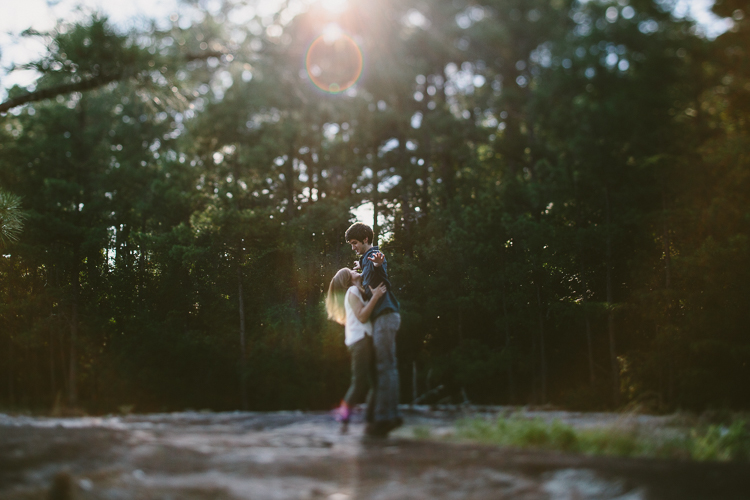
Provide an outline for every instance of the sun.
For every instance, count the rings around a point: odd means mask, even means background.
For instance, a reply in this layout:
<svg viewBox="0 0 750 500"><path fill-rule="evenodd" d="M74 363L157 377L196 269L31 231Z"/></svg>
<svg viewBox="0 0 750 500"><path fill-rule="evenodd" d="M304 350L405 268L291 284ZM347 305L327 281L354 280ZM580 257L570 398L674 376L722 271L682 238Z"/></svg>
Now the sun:
<svg viewBox="0 0 750 500"><path fill-rule="evenodd" d="M362 74L364 61L362 51L354 39L345 33L338 25L330 24L324 29L322 34L314 40L308 49L305 59L305 66L309 77L314 85L325 92L333 94L340 94L354 85Z"/></svg>
<svg viewBox="0 0 750 500"><path fill-rule="evenodd" d="M324 28L323 32L323 36L326 42L330 43L334 42L340 38L344 33L340 26L334 23L331 23Z"/></svg>
<svg viewBox="0 0 750 500"><path fill-rule="evenodd" d="M321 0L321 4L325 9L330 11L334 13L340 13L347 9L347 0Z"/></svg>

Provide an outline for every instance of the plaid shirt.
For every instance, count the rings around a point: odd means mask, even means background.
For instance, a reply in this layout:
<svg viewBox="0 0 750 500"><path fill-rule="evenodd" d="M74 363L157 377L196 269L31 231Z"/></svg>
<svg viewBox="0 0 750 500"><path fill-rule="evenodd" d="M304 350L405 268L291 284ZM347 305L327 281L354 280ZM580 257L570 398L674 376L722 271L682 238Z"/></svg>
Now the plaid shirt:
<svg viewBox="0 0 750 500"><path fill-rule="evenodd" d="M362 285L365 291L365 297L368 301L373 297L369 287L375 288L382 283L386 283L387 292L381 297L370 315L370 319L373 320L382 314L389 312L398 312L400 308L400 304L391 290L391 284L388 278L387 267L387 263L385 259L381 266L377 267L367 258L372 256L379 251L378 246L372 246L360 259L360 266L362 270Z"/></svg>

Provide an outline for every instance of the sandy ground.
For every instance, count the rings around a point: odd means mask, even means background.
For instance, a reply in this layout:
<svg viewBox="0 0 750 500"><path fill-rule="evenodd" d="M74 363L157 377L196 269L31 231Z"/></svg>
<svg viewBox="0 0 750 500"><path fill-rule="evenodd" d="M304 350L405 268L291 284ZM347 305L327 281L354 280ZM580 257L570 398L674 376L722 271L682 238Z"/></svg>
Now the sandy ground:
<svg viewBox="0 0 750 500"><path fill-rule="evenodd" d="M362 423L355 421L345 435L330 414L321 412L225 413L194 412L104 417L46 418L0 415L0 500L40 499L337 499L561 499L565 500L612 499L624 500L671 499L750 499L750 466L743 464L698 463L645 459L628 459L506 449L476 444L414 439L415 429L429 429L431 437L452 432L456 419L468 416L490 418L512 411L508 408L403 408L407 424L385 440L364 439ZM635 425L657 430L667 428L669 417L592 413L524 411L525 416L560 420L578 427Z"/></svg>

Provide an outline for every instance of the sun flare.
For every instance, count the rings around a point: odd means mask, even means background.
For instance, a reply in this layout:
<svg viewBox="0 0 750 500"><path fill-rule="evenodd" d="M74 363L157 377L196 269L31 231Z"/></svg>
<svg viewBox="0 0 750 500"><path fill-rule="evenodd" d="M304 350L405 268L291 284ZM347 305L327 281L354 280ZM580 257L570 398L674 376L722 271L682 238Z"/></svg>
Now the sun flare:
<svg viewBox="0 0 750 500"><path fill-rule="evenodd" d="M337 25L329 25L318 38L313 41L307 52L305 60L305 66L309 77L315 86L327 93L338 94L343 92L354 85L361 76L363 68L363 54L358 44Z"/></svg>
<svg viewBox="0 0 750 500"><path fill-rule="evenodd" d="M330 11L334 13L339 13L344 11L347 7L347 0L321 0L321 4L325 9Z"/></svg>
<svg viewBox="0 0 750 500"><path fill-rule="evenodd" d="M340 26L333 23L328 25L324 28L323 33L324 40L328 43L332 43L339 39L344 33Z"/></svg>

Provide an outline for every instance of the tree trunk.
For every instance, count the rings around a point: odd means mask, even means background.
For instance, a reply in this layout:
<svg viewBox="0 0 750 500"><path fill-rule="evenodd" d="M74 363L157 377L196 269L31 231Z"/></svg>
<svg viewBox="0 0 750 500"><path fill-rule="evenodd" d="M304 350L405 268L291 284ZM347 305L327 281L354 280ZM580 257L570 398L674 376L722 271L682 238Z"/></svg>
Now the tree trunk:
<svg viewBox="0 0 750 500"><path fill-rule="evenodd" d="M430 137L428 136L425 140L423 145L424 149L424 156L425 160L420 173L419 174L423 182L422 183L420 191L421 203L420 207L422 211L422 216L429 216L431 209L431 203L432 203L430 186L431 184L431 175L430 170L432 166L431 160L433 152L433 145Z"/></svg>
<svg viewBox="0 0 750 500"><path fill-rule="evenodd" d="M56 389L56 385L55 366L54 359L55 355L54 344L54 334L53 323L54 319L52 316L49 328L49 357L50 379L50 386L51 402L53 407L55 402Z"/></svg>
<svg viewBox="0 0 750 500"><path fill-rule="evenodd" d="M585 330L586 334L588 353L588 358L590 381L592 388L595 383L595 375L593 349L593 345L590 320L588 306L588 286L586 276L586 270L584 264L583 247L585 246L579 237L578 253L583 290L582 293L582 299L584 311ZM569 175L574 188L574 192L577 206L579 202L577 177L574 171L569 169ZM584 219L580 209L576 213L576 221L579 232L584 225Z"/></svg>
<svg viewBox="0 0 750 500"><path fill-rule="evenodd" d="M592 336L591 332L590 319L587 311L583 314L585 314L585 325L587 341L589 367L590 383L593 388L595 382L595 373L594 364L593 347Z"/></svg>
<svg viewBox="0 0 750 500"><path fill-rule="evenodd" d="M70 324L70 347L69 351L70 355L69 364L69 384L68 403L72 409L77 405L78 401L77 372L77 347L79 328L79 300L80 290L79 263L78 250L74 254L74 261L75 261L72 287L73 285Z"/></svg>
<svg viewBox="0 0 750 500"><path fill-rule="evenodd" d="M457 326L457 331L459 343L462 343L463 339L463 328L462 330L463 323L462 318L463 320L463 309L459 307L458 311Z"/></svg>
<svg viewBox="0 0 750 500"><path fill-rule="evenodd" d="M144 288L146 281L146 251L144 243L144 236L146 232L146 218L144 214L142 218L138 246L139 252L137 264L137 285L138 289L137 291L138 297L141 302L145 300Z"/></svg>
<svg viewBox="0 0 750 500"><path fill-rule="evenodd" d="M591 331L590 320L588 308L588 300L587 293L588 289L585 271L582 261L581 264L581 271L583 291L582 295L582 299L584 311L585 328L588 351L588 358L590 381L592 387L595 383L595 372L594 368L593 345Z"/></svg>
<svg viewBox="0 0 750 500"><path fill-rule="evenodd" d="M663 234L662 238L663 240L665 271L665 286L667 290L671 287L671 266L670 243L667 219L666 197L662 192L663 212Z"/></svg>
<svg viewBox="0 0 750 500"><path fill-rule="evenodd" d="M413 256L413 245L411 241L411 231L412 211L409 185L413 184L414 180L412 179L408 182L402 182L400 188L401 210L400 233L396 233L396 238L400 241L402 245L405 243L404 250L409 257ZM407 140L403 133L399 131L398 163L406 167L406 171L400 173L405 181L414 174L411 173L411 165L409 157L409 152L406 147Z"/></svg>
<svg viewBox="0 0 750 500"><path fill-rule="evenodd" d="M72 408L76 406L78 397L77 390L77 364L76 360L77 356L77 349L76 351L78 332L78 304L77 289L74 297L72 307L70 328L71 336L70 345L69 376L69 385L68 402L70 407Z"/></svg>
<svg viewBox="0 0 750 500"><path fill-rule="evenodd" d="M60 327L59 321L56 325L56 332L58 337L58 341L59 347L58 352L60 361L61 371L61 379L63 383L63 388L64 394L69 394L69 390L70 384L69 385L68 367L66 361L66 353L65 344L64 333Z"/></svg>
<svg viewBox="0 0 750 500"><path fill-rule="evenodd" d="M534 334L530 335L531 339L531 345L530 368L531 373L532 377L532 390L531 399L533 404L538 404L539 402L538 380L537 365L537 335Z"/></svg>
<svg viewBox="0 0 750 500"><path fill-rule="evenodd" d="M296 152L293 143L290 148L287 161L285 165L284 174L287 199L287 217L290 219L296 215L296 206L295 177L294 164Z"/></svg>
<svg viewBox="0 0 750 500"><path fill-rule="evenodd" d="M612 256L611 212L609 186L605 186L606 210L606 288L608 311L608 332L610 348L610 355L612 374L612 378L613 402L616 408L620 403L620 392L619 369L616 353L614 322L613 297Z"/></svg>
<svg viewBox="0 0 750 500"><path fill-rule="evenodd" d="M412 402L416 401L417 397L418 397L417 382L417 366L416 361L413 361L412 374Z"/></svg>
<svg viewBox="0 0 750 500"><path fill-rule="evenodd" d="M7 365L8 371L8 403L11 408L15 405L15 396L14 373L14 347L12 334L8 334L8 361Z"/></svg>
<svg viewBox="0 0 750 500"><path fill-rule="evenodd" d="M32 373L30 374L31 378L31 389L30 406L35 407L42 399L41 395L42 393L41 380L40 376L41 370L39 356L39 349L35 348L29 349L27 346L27 351L31 367Z"/></svg>
<svg viewBox="0 0 750 500"><path fill-rule="evenodd" d="M665 289L668 290L671 288L671 247L669 235L667 216L666 196L662 189L662 195L663 215L662 219L663 225L663 232L662 237L664 257L665 275ZM670 356L668 363L668 377L667 400L670 404L673 402L674 392L673 364L672 361L673 357ZM672 305L669 296L667 298L665 315L668 319L671 314Z"/></svg>
<svg viewBox="0 0 750 500"><path fill-rule="evenodd" d="M546 403L547 381L547 371L545 355L544 330L544 322L542 308L540 284L539 286L538 282L536 286L537 290L538 308L539 329L540 351L540 390L541 402L542 404Z"/></svg>
<svg viewBox="0 0 750 500"><path fill-rule="evenodd" d="M9 322L10 326L9 331L6 332L8 337L8 348L7 352L8 356L7 362L8 386L8 403L11 408L15 405L14 363L15 359L14 351L13 332L15 329L15 314L13 310L15 301L14 292L14 279L13 279L15 268L15 255L11 254L9 265L8 278L8 303L10 306Z"/></svg>
<svg viewBox="0 0 750 500"><path fill-rule="evenodd" d="M81 254L82 242L76 242L73 250L72 289L71 312L70 322L69 381L68 403L71 408L75 408L78 403L77 370L77 348L79 329L80 276L82 259ZM84 94L78 103L78 121L79 133L74 135L77 161L73 165L74 180L82 184L79 173L85 168L89 149L83 139L87 126L87 117L86 98ZM74 199L74 219L76 223L81 224L81 198Z"/></svg>
<svg viewBox="0 0 750 500"><path fill-rule="evenodd" d="M507 360L507 365L508 403L512 405L515 400L515 389L514 385L512 364L511 347L511 335L507 310L507 304L505 292L505 283L503 279L501 286L501 295L504 321L505 325L505 348L508 359Z"/></svg>
<svg viewBox="0 0 750 500"><path fill-rule="evenodd" d="M130 233L130 224L123 224L118 228L116 230L115 266L126 271L130 270L131 265L130 262L130 249L129 245Z"/></svg>
<svg viewBox="0 0 750 500"><path fill-rule="evenodd" d="M316 186L316 183L314 179L315 176L314 163L312 159L312 155L310 153L299 158L299 162L303 162L306 166L306 173L308 177L307 184L308 192L308 203L312 204L320 199L320 193ZM239 173L235 174L235 179L239 179Z"/></svg>
<svg viewBox="0 0 750 500"><path fill-rule="evenodd" d="M675 390L674 369L674 365L672 359L670 359L667 364L667 373L668 381L667 392L668 390L667 397L670 404L674 404L675 398Z"/></svg>
<svg viewBox="0 0 750 500"><path fill-rule="evenodd" d="M668 402L664 395L665 394L664 383L664 366L660 363L658 367L658 390L660 401ZM661 357L660 349L657 346L657 358Z"/></svg>
<svg viewBox="0 0 750 500"><path fill-rule="evenodd" d="M248 406L246 380L246 328L242 279L242 275L240 265L237 265L238 298L240 327L240 347L241 351L240 366L240 381L241 401L242 409L247 412Z"/></svg>
<svg viewBox="0 0 750 500"><path fill-rule="evenodd" d="M405 241L407 245L405 249L407 257L413 257L413 245L411 237L411 222L413 217L410 202L409 190L405 188L401 196L402 202L402 233L400 241Z"/></svg>
<svg viewBox="0 0 750 500"><path fill-rule="evenodd" d="M373 223L372 227L373 231L373 241L370 243L373 245L378 245L379 237L378 217L379 201L376 194L377 190L377 182L373 181L373 186L374 193L373 200Z"/></svg>

